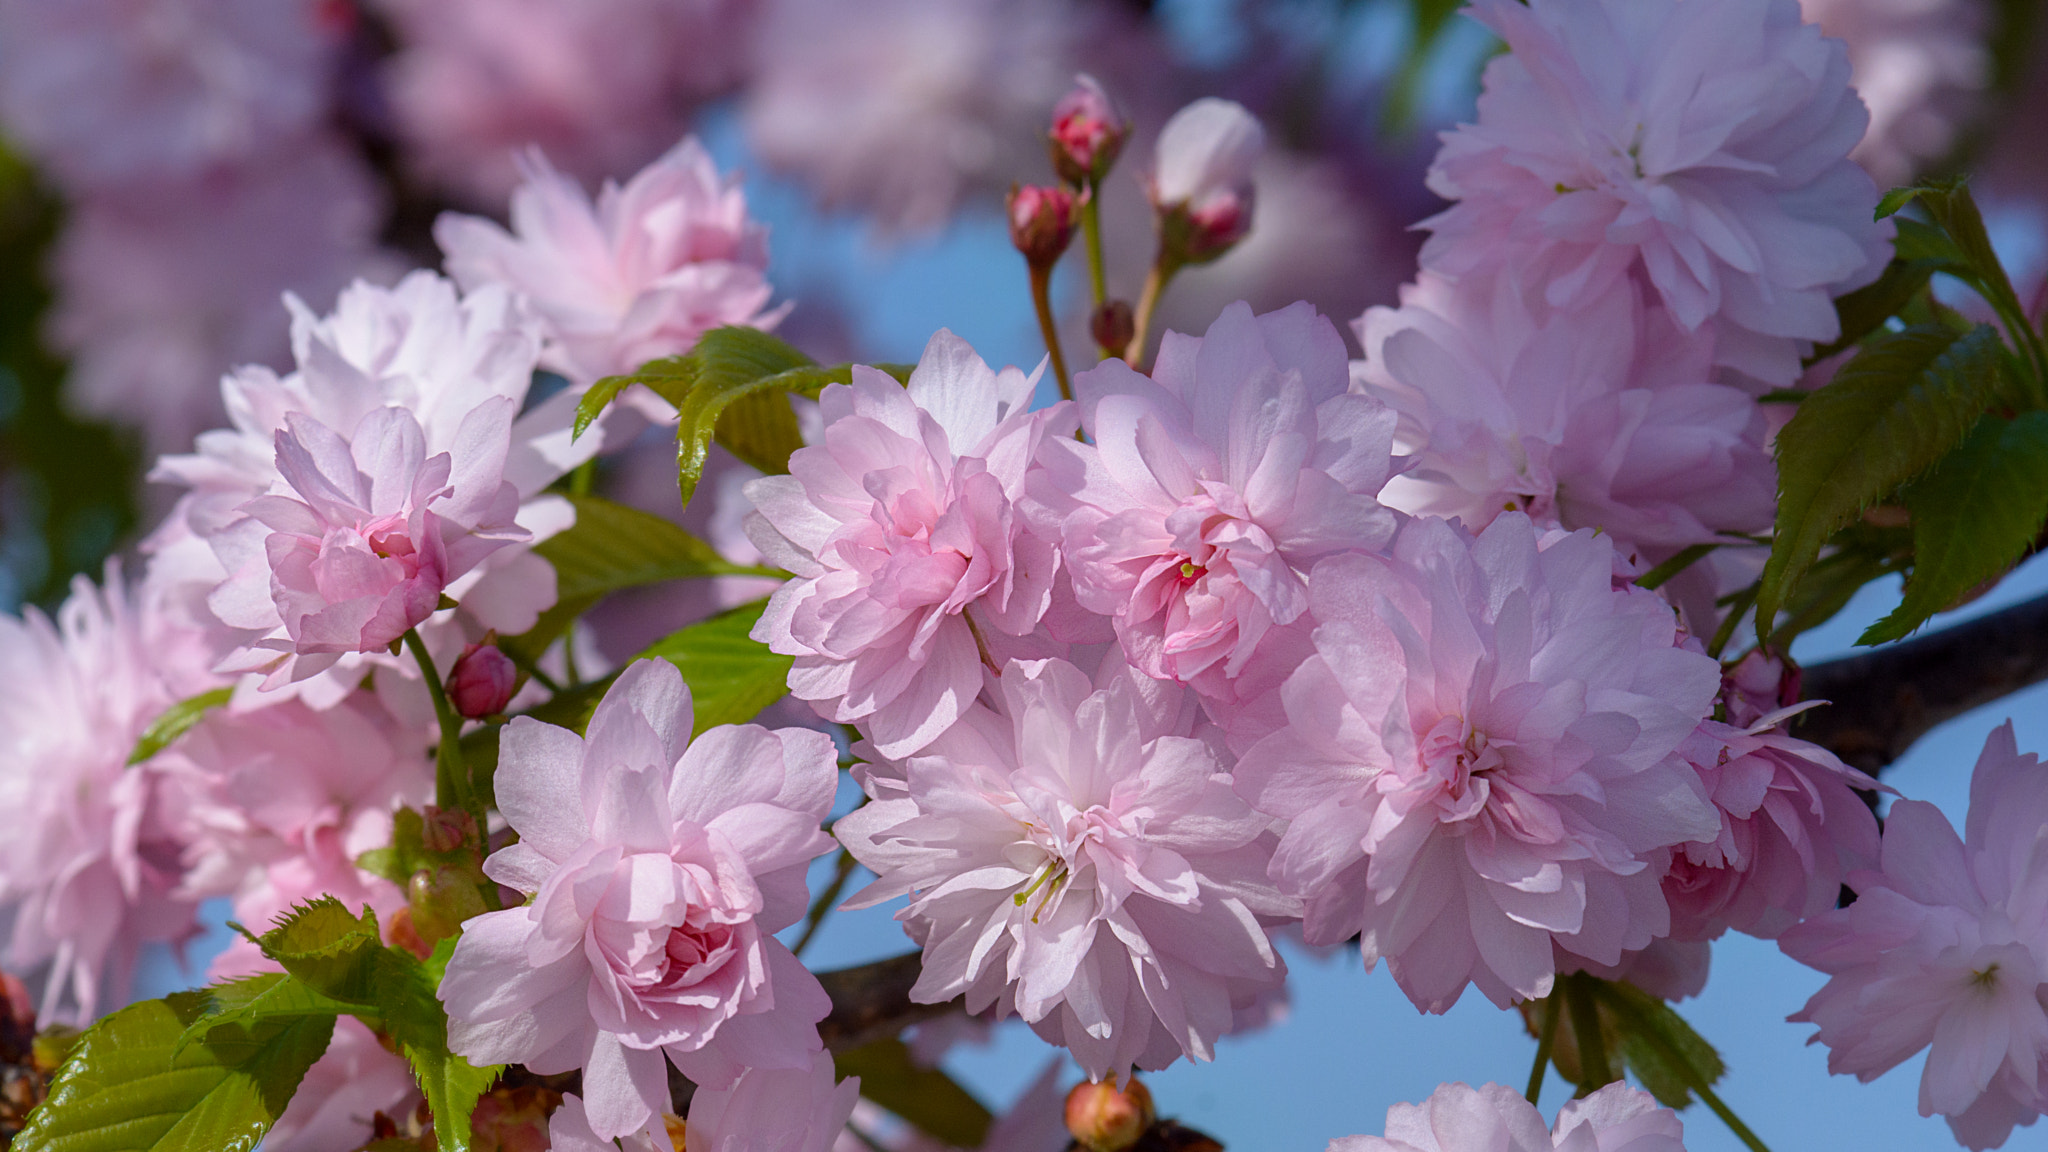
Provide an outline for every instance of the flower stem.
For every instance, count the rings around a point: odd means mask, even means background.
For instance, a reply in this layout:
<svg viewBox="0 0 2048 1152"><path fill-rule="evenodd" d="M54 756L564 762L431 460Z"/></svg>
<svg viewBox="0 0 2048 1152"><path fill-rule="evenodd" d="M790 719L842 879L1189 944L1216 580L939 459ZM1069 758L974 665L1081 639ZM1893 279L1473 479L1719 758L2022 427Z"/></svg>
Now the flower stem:
<svg viewBox="0 0 2048 1152"><path fill-rule="evenodd" d="M1095 191L1092 187L1081 205L1081 218L1084 243L1089 264L1092 306L1098 308L1104 303L1107 293L1098 204Z"/></svg>
<svg viewBox="0 0 2048 1152"><path fill-rule="evenodd" d="M855 858L842 847L835 862L835 872L833 878L814 901L808 913L804 929L791 948L792 954L800 957L822 924L826 916L837 902L856 866Z"/></svg>
<svg viewBox="0 0 2048 1152"><path fill-rule="evenodd" d="M1563 997L1555 994L1546 998L1536 1057L1524 1096L1532 1106L1538 1103L1546 1072L1548 1067L1563 1006Z"/></svg>
<svg viewBox="0 0 2048 1152"><path fill-rule="evenodd" d="M1031 293L1038 320L1062 398L1069 401L1075 398L1050 304L1049 294L1051 266L1032 266L1029 273Z"/></svg>
<svg viewBox="0 0 2048 1152"><path fill-rule="evenodd" d="M1769 1152L1768 1148L1718 1097L1711 1089L1703 1085L1695 1085L1694 1090L1708 1106L1752 1152Z"/></svg>
<svg viewBox="0 0 2048 1152"><path fill-rule="evenodd" d="M479 831L483 830L482 813L472 802L471 790L460 746L461 719L455 712L447 698L441 678L423 641L415 629L409 629L402 639L419 666L433 704L440 731L436 757L436 803L439 807L468 809L477 818Z"/></svg>
<svg viewBox="0 0 2048 1152"><path fill-rule="evenodd" d="M1609 1064L1599 1020L1596 993L1592 985L1593 977L1581 972L1563 977L1562 989L1570 1009L1581 1073L1578 1095L1583 1096L1617 1079Z"/></svg>
<svg viewBox="0 0 2048 1152"><path fill-rule="evenodd" d="M1135 313L1133 336L1125 349L1123 358L1135 371L1144 371L1144 354L1153 317L1166 286L1179 269L1179 264L1162 252L1147 275Z"/></svg>

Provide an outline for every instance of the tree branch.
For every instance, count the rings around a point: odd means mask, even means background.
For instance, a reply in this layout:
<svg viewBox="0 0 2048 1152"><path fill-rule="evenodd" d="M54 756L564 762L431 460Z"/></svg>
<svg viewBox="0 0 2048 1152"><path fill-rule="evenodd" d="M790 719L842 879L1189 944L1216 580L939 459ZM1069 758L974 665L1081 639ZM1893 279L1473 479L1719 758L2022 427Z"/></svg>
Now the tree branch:
<svg viewBox="0 0 2048 1152"><path fill-rule="evenodd" d="M1935 725L2048 678L2048 595L1887 648L1810 665L1803 671L1802 696L1834 703L1803 713L1795 725L1796 734L1830 749L1850 764L1875 776Z"/></svg>
<svg viewBox="0 0 2048 1152"><path fill-rule="evenodd" d="M960 998L941 1004L914 1004L908 996L921 971L922 954L914 952L859 966L816 973L833 1003L832 1011L819 1025L819 1033L829 1050L846 1051L898 1033L911 1024L962 1010Z"/></svg>

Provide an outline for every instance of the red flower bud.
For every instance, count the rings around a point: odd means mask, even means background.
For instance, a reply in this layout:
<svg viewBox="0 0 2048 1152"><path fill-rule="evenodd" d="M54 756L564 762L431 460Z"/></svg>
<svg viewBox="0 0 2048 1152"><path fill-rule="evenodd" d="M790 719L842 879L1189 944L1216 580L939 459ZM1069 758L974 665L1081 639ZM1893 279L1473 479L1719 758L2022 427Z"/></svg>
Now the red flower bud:
<svg viewBox="0 0 2048 1152"><path fill-rule="evenodd" d="M1154 1121L1155 1111L1149 1091L1133 1076L1122 1090L1112 1081L1079 1084L1070 1092L1065 1105L1065 1122L1074 1139L1092 1152L1120 1152L1133 1146Z"/></svg>
<svg viewBox="0 0 2048 1152"><path fill-rule="evenodd" d="M1130 126L1092 76L1077 75L1075 87L1055 106L1048 139L1053 166L1062 180L1076 186L1099 184L1111 169L1130 131Z"/></svg>
<svg viewBox="0 0 2048 1152"><path fill-rule="evenodd" d="M500 713L508 706L516 688L518 672L511 659L492 644L481 643L468 646L456 662L448 677L447 690L451 703L459 714L470 719L479 719Z"/></svg>
<svg viewBox="0 0 2048 1152"><path fill-rule="evenodd" d="M1067 189L1027 185L1013 188L1007 201L1012 242L1035 270L1048 268L1059 259L1071 242L1078 219L1079 196Z"/></svg>
<svg viewBox="0 0 2048 1152"><path fill-rule="evenodd" d="M1113 355L1122 355L1134 334L1134 318L1132 308L1128 302L1112 298L1105 301L1092 312L1090 319L1090 332L1098 346Z"/></svg>

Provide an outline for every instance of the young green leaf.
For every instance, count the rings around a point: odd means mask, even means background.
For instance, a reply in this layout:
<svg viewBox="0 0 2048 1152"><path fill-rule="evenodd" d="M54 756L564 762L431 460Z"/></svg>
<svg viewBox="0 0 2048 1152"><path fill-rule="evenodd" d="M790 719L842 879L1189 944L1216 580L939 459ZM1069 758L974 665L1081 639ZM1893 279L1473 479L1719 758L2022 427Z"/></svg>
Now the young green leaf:
<svg viewBox="0 0 2048 1152"><path fill-rule="evenodd" d="M1832 357L1860 342L1905 308L1926 286L1933 274L1947 267L1942 260L1927 258L1909 260L1894 258L1877 281L1837 298L1836 303L1840 332L1836 341L1815 349L1804 361L1810 365Z"/></svg>
<svg viewBox="0 0 2048 1152"><path fill-rule="evenodd" d="M235 1023L212 1030L201 1043L179 1043L210 1003L206 993L182 993L129 1006L101 1020L83 1035L55 1077L48 1099L34 1111L11 1147L17 1152L249 1152L285 1109L306 1071L327 1048L334 1017L320 1014L268 1020L245 1027Z"/></svg>
<svg viewBox="0 0 2048 1152"><path fill-rule="evenodd" d="M695 377L696 364L689 356L676 356L650 361L629 374L600 378L579 401L571 439L579 437L626 388L636 383L644 385L673 405L679 405Z"/></svg>
<svg viewBox="0 0 2048 1152"><path fill-rule="evenodd" d="M179 1050L192 1043L205 1041L218 1028L237 1028L247 1031L278 1022L297 1018L332 1017L353 1013L360 1007L322 995L285 973L267 973L235 981L212 985L191 994L202 997L201 1013L187 1028L177 1041Z"/></svg>
<svg viewBox="0 0 2048 1152"><path fill-rule="evenodd" d="M978 1148L986 1138L992 1118L987 1108L941 1070L918 1065L901 1039L887 1038L835 1056L836 1072L841 1076L860 1076L860 1095L900 1117L946 1146L964 1148Z"/></svg>
<svg viewBox="0 0 2048 1152"><path fill-rule="evenodd" d="M1725 1065L1714 1048L1694 1031L1689 1024L1664 1002L1628 984L1601 980L1597 986L1603 1012L1612 1020L1621 1038L1622 1059L1646 1089L1668 1108L1681 1109L1689 1105L1695 1092L1710 1088L1725 1074Z"/></svg>
<svg viewBox="0 0 2048 1152"><path fill-rule="evenodd" d="M1911 513L1914 548L1913 566L1899 607L1865 631L1857 643L1872 644L1902 638L1973 589L2007 571L2039 537L2048 513L2048 412L2035 411L2010 419L1988 416L1931 473L1904 488L1901 497Z"/></svg>
<svg viewBox="0 0 2048 1152"><path fill-rule="evenodd" d="M696 734L716 725L746 722L787 692L787 676L794 658L774 653L748 635L768 603L764 600L736 608L668 635L641 653L640 657L667 658L680 669L693 694Z"/></svg>
<svg viewBox="0 0 2048 1152"><path fill-rule="evenodd" d="M1830 383L1807 398L1776 440L1780 492L1775 543L1762 578L1756 609L1764 631L1829 538L1869 505L1928 470L1961 440L1980 415L2004 393L2005 348L1996 330L1982 324L1963 336L1938 328L1916 327L1875 340L1841 369Z"/></svg>
<svg viewBox="0 0 2048 1152"><path fill-rule="evenodd" d="M233 687L222 687L178 702L159 715L143 732L126 762L130 766L138 765L158 754L200 721L206 713L228 702L233 692Z"/></svg>
<svg viewBox="0 0 2048 1152"><path fill-rule="evenodd" d="M411 1066L435 1120L435 1132L440 1152L468 1152L471 1145L471 1115L478 1100L504 1069L496 1065L478 1067L448 1050L446 1015L435 991L455 943L454 936L440 941L432 958L424 963L407 953L387 948L380 966L379 1001L387 1030Z"/></svg>
<svg viewBox="0 0 2048 1152"><path fill-rule="evenodd" d="M360 916L352 915L340 901L329 895L296 907L257 940L264 954L315 992L349 1003L375 1003L375 965L378 954L384 951L374 912L365 905Z"/></svg>
<svg viewBox="0 0 2048 1152"><path fill-rule="evenodd" d="M559 602L592 600L614 591L676 579L735 574L764 574L762 569L733 564L712 547L668 519L594 496L569 496L577 517L575 524L535 546L534 550L555 567Z"/></svg>

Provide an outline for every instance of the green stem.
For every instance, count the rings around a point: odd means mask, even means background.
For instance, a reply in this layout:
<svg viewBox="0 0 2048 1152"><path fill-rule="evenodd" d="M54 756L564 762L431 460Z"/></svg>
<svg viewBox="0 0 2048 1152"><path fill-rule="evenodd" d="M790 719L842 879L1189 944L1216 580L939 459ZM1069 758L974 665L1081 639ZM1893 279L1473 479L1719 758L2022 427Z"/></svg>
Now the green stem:
<svg viewBox="0 0 2048 1152"><path fill-rule="evenodd" d="M417 629L409 629L402 639L418 664L432 700L440 733L436 754L436 806L444 808L457 808L467 811L474 820L480 842L477 849L479 860L487 853L489 831L481 799L476 794L461 748L460 737L463 720L448 701L441 677ZM498 910L501 904L496 883L485 879L478 886L487 910Z"/></svg>
<svg viewBox="0 0 2048 1152"><path fill-rule="evenodd" d="M1100 308L1107 297L1105 272L1098 207L1095 189L1090 188L1081 208L1081 216L1084 243L1088 260L1093 308Z"/></svg>
<svg viewBox="0 0 2048 1152"><path fill-rule="evenodd" d="M1556 993L1546 999L1537 1052L1524 1098L1533 1106L1538 1104L1542 1087L1552 1052L1563 1005L1563 998Z"/></svg>
<svg viewBox="0 0 2048 1152"><path fill-rule="evenodd" d="M1595 978L1582 972L1563 977L1563 990L1570 1009L1580 1067L1579 1095L1583 1096L1617 1079L1609 1064L1598 1016L1596 995L1591 983Z"/></svg>
<svg viewBox="0 0 2048 1152"><path fill-rule="evenodd" d="M1770 1152L1767 1147L1718 1097L1711 1089L1702 1085L1695 1085L1694 1090L1707 1105L1752 1152Z"/></svg>
<svg viewBox="0 0 2048 1152"><path fill-rule="evenodd" d="M1051 308L1049 295L1051 266L1030 267L1030 289L1038 320L1062 398L1069 401L1074 399L1071 383Z"/></svg>
<svg viewBox="0 0 2048 1152"><path fill-rule="evenodd" d="M808 913L805 928L791 949L792 954L800 957L817 932L826 916L838 901L857 863L850 853L841 848L835 864L835 876L813 903Z"/></svg>
<svg viewBox="0 0 2048 1152"><path fill-rule="evenodd" d="M1124 350L1124 360L1135 370L1143 372L1143 358L1153 317L1166 286L1178 270L1178 265L1162 252L1147 275L1134 318L1133 338Z"/></svg>

